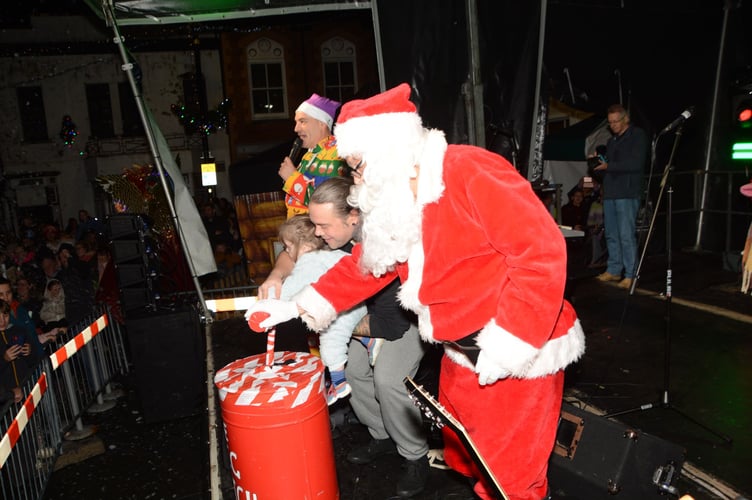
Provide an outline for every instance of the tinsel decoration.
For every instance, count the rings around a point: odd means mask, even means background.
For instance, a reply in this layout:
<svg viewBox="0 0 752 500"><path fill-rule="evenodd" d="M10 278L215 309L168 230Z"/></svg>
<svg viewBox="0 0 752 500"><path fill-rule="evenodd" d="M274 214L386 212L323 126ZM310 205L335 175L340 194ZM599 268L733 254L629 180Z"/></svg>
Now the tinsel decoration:
<svg viewBox="0 0 752 500"><path fill-rule="evenodd" d="M72 120L71 116L65 115L62 120L62 124L60 133L60 137L63 141L66 147L71 148L75 141L78 134L77 128L75 124Z"/></svg>
<svg viewBox="0 0 752 500"><path fill-rule="evenodd" d="M198 132L208 136L222 130L227 128L229 119L228 115L231 104L231 100L225 97L218 105L216 109L208 111L204 117L190 113L184 105L180 103L171 105L172 112L177 116L180 123L185 128L186 132L190 134Z"/></svg>
<svg viewBox="0 0 752 500"><path fill-rule="evenodd" d="M152 165L146 164L124 169L122 175L103 175L96 178L97 182L102 189L110 195L116 212L120 213L143 214L147 216L150 222L150 237L156 241L159 255L161 274L159 289L164 292L189 290L192 286L190 270L181 252L181 247L161 181L159 171ZM168 177L168 184L172 183Z"/></svg>
<svg viewBox="0 0 752 500"><path fill-rule="evenodd" d="M115 210L119 213L128 213L147 214L152 220L152 228L167 240L177 237L173 229L168 205L161 184L158 171L153 165L145 165L134 165L130 168L126 168L121 175L103 175L96 178L97 182L112 198Z"/></svg>

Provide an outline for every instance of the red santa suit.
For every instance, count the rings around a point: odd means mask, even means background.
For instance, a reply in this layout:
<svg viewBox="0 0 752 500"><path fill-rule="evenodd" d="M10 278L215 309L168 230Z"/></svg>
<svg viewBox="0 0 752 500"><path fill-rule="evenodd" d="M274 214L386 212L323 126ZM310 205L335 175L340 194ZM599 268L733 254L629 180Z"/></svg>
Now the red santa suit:
<svg viewBox="0 0 752 500"><path fill-rule="evenodd" d="M441 131L425 131L418 160L417 203L421 210L420 241L411 246L409 256L379 277L363 272L358 263L363 249L356 247L351 258L344 258L315 284L294 298L305 313L302 317L312 329L321 329L341 311L347 310L388 283L396 271L403 283L400 293L401 305L418 313L421 336L428 342L444 342L446 355L442 361L440 379L440 401L461 421L508 496L513 499L541 499L547 494L547 462L553 447L563 391L564 368L584 353L584 335L571 305L563 299L566 274L566 246L561 232L527 182L504 158L477 147L447 144ZM482 478L458 439L448 430L445 434L445 459L452 468L466 475ZM486 364L491 363L501 374L501 380L481 386L471 351L458 348L456 342L479 347ZM356 117L343 124L356 123L353 130L336 126L341 155L350 133L363 135ZM483 498L493 498L490 487L479 480L475 491ZM408 113L391 113L398 131ZM345 104L339 121L349 116Z"/></svg>

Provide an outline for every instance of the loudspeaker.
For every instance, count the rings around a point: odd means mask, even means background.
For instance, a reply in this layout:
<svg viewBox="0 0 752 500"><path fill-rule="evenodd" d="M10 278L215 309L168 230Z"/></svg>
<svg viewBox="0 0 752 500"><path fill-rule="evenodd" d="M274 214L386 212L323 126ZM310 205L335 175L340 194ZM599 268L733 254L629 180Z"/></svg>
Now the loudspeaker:
<svg viewBox="0 0 752 500"><path fill-rule="evenodd" d="M126 333L128 337L139 399L145 422L153 422L167 420L193 415L204 409L206 405L205 376L205 346L198 312L195 307L186 306L176 310L143 310L129 313L126 319Z"/></svg>
<svg viewBox="0 0 752 500"><path fill-rule="evenodd" d="M648 434L565 403L562 407L554 451L550 458L548 475L550 487L555 494L585 500L610 499L614 497L626 499L665 499L667 493L677 494L675 483L678 478L685 459L685 452L682 447Z"/></svg>
<svg viewBox="0 0 752 500"><path fill-rule="evenodd" d="M147 233L149 225L144 214L130 214L125 213L121 214L114 214L107 217L108 234L111 240L127 237L135 237L140 234Z"/></svg>
<svg viewBox="0 0 752 500"><path fill-rule="evenodd" d="M132 239L112 240L111 245L114 262L118 264L132 261L136 263L144 262L153 251L149 245L148 237L143 239Z"/></svg>
<svg viewBox="0 0 752 500"><path fill-rule="evenodd" d="M120 293L122 308L127 314L134 309L147 308L156 309L156 302L158 295L155 285L158 276L159 258L157 247L157 243L153 238L145 215L137 214L117 214L108 217L107 221L113 260Z"/></svg>
<svg viewBox="0 0 752 500"><path fill-rule="evenodd" d="M142 287L130 287L120 289L121 308L127 313L126 316L132 312L130 311L139 310L145 308L153 310L156 308L155 302L156 296L151 286Z"/></svg>
<svg viewBox="0 0 752 500"><path fill-rule="evenodd" d="M144 283L147 279L147 271L146 267L140 264L120 264L116 266L116 270L118 282L121 287L126 287Z"/></svg>

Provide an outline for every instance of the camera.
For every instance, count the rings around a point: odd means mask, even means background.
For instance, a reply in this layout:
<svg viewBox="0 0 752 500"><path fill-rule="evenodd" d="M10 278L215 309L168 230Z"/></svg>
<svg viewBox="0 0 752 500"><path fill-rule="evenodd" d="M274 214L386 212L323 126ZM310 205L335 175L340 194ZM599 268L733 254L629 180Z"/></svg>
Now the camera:
<svg viewBox="0 0 752 500"><path fill-rule="evenodd" d="M597 149L597 156L587 158L587 176L592 177L593 180L599 183L603 183L603 171L596 171L593 169L599 165L599 164L608 162L605 156L605 151L601 152ZM602 148L605 150L605 147L600 146L597 148Z"/></svg>
<svg viewBox="0 0 752 500"><path fill-rule="evenodd" d="M588 169L591 173L593 169L600 164L606 162L606 160L604 156L599 154L598 156L592 157L587 158L587 163Z"/></svg>

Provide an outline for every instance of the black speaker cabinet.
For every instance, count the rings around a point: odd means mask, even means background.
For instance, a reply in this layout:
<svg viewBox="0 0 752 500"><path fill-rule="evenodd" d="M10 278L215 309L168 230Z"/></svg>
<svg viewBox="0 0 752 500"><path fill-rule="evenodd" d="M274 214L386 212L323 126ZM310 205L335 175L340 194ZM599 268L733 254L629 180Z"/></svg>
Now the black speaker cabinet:
<svg viewBox="0 0 752 500"><path fill-rule="evenodd" d="M118 264L126 262L135 261L139 263L145 259L146 249L145 241L138 239L124 239L122 240L115 240L111 242L111 246L113 255L114 262Z"/></svg>
<svg viewBox="0 0 752 500"><path fill-rule="evenodd" d="M141 284L146 282L148 277L146 267L139 263L135 264L120 264L116 266L116 270L118 282L121 287L126 287Z"/></svg>
<svg viewBox="0 0 752 500"><path fill-rule="evenodd" d="M562 407L554 452L549 461L549 482L552 491L559 495L585 500L622 498L627 499L665 499L667 494L676 494L676 483L685 459L685 452L682 447L565 403Z"/></svg>
<svg viewBox="0 0 752 500"><path fill-rule="evenodd" d="M107 217L107 225L110 239L117 239L125 237L135 237L148 231L148 224L144 215L140 214L114 214Z"/></svg>
<svg viewBox="0 0 752 500"><path fill-rule="evenodd" d="M197 310L191 306L175 310L138 311L127 314L126 325L138 394L145 422L164 421L196 414L204 409L206 404L205 375L205 342Z"/></svg>
<svg viewBox="0 0 752 500"><path fill-rule="evenodd" d="M156 309L156 296L149 282L146 286L122 288L120 291L121 307L126 312L126 316L130 315L135 310L137 314L142 308Z"/></svg>

